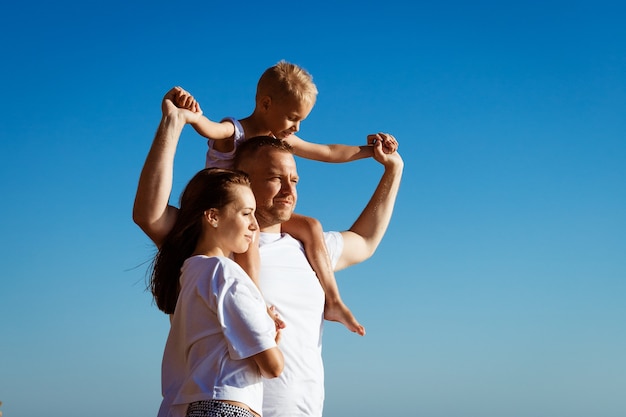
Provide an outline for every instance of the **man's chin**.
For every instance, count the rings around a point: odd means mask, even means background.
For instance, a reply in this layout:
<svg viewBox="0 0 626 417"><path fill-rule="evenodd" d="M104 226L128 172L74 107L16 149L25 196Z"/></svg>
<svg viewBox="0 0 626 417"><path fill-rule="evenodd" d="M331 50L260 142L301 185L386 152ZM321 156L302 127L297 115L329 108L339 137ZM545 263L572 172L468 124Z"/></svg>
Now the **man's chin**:
<svg viewBox="0 0 626 417"><path fill-rule="evenodd" d="M278 213L276 213L275 217L276 223L282 223L288 221L291 217L293 213L292 211L282 211Z"/></svg>
<svg viewBox="0 0 626 417"><path fill-rule="evenodd" d="M289 214L282 216L281 215L280 222L282 223L287 221L291 219L292 215L292 213L289 213Z"/></svg>
<svg viewBox="0 0 626 417"><path fill-rule="evenodd" d="M257 219L260 225L263 224L263 227L273 226L284 223L290 219L294 211L288 210L282 210L278 212L272 212L270 216L261 215L257 211Z"/></svg>

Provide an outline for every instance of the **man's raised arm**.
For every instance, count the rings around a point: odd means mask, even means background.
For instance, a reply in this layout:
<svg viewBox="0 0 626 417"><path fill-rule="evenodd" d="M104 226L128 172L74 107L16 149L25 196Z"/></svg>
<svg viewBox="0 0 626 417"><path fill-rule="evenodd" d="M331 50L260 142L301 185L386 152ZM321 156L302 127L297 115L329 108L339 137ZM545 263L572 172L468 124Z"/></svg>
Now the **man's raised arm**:
<svg viewBox="0 0 626 417"><path fill-rule="evenodd" d="M133 209L133 220L148 236L158 247L174 225L178 209L169 205L169 198L171 193L173 181L174 158L180 135L185 124L196 121L202 114L198 105L188 93L179 87L175 87L164 96L162 103L162 118L142 170L139 181ZM186 97L188 103L187 107L193 110L178 108L174 103Z"/></svg>
<svg viewBox="0 0 626 417"><path fill-rule="evenodd" d="M404 163L397 151L390 154L383 152L382 140L378 140L374 145L374 158L383 165L385 170L373 195L363 211L349 230L342 232L344 243L344 248L336 266L336 271L361 262L372 256L384 236L390 221L400 184ZM393 136L384 134L379 134L386 139Z"/></svg>

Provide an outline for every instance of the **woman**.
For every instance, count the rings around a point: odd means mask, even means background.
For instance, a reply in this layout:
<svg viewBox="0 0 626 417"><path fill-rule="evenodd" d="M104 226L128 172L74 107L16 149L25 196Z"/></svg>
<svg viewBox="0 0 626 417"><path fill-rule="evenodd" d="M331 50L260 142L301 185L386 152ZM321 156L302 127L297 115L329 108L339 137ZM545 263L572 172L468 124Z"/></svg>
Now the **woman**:
<svg viewBox="0 0 626 417"><path fill-rule="evenodd" d="M256 204L245 173L213 168L201 171L190 181L181 197L179 214L172 230L163 242L155 258L150 284L157 306L165 312L173 312L170 331L164 353L162 368L162 389L164 397L158 417L260 416L262 408L262 387L261 376L272 378L281 374L284 365L282 353L277 346L280 333L269 315L260 292L241 267L231 260L232 254L246 252L257 234L258 225L254 216Z"/></svg>

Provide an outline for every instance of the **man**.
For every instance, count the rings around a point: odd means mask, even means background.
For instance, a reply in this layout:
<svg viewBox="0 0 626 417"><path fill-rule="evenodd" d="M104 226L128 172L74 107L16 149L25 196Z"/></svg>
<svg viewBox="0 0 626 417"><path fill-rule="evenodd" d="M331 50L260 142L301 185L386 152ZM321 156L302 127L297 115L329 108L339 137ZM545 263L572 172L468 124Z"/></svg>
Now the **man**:
<svg viewBox="0 0 626 417"><path fill-rule="evenodd" d="M268 304L274 306L286 325L282 335L280 347L285 357L285 368L280 378L264 381L264 396L263 416L268 417L321 417L324 397L321 345L324 304L324 293L298 241L281 232L281 223L289 219L297 201L296 185L298 177L295 160L287 144L271 137L261 137L248 140L238 150L234 166L248 173L257 204L256 215L261 233L260 242L261 268L260 274L261 290ZM177 108L174 104L181 90L173 89L165 95L162 105L163 116L140 177L132 218L158 246L172 227L178 210L168 204L172 186L174 157L178 141L184 125L196 121L202 112ZM382 142L393 137L380 133L374 147L374 159L384 166L384 173L371 199L354 224L347 231L326 233L326 243L336 271L368 259L380 243L390 221L402 174L403 162L399 154L383 152Z"/></svg>

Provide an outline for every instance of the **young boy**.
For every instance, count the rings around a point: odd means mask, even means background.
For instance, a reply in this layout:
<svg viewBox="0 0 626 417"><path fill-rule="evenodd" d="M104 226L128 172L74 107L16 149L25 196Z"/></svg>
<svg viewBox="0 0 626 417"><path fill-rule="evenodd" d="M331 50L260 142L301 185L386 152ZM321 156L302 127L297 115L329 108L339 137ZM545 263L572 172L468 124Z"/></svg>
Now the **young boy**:
<svg viewBox="0 0 626 417"><path fill-rule="evenodd" d="M255 109L251 115L243 119L225 118L219 123L202 116L198 122L192 125L199 134L209 139L206 161L206 167L231 168L236 148L239 143L255 136L272 136L284 140L293 147L295 155L305 158L325 162L347 162L372 156L372 146L355 146L335 144L329 145L317 144L305 141L295 135L304 119L308 116L316 101L317 89L310 74L301 67L281 60L262 74L257 86ZM302 242L309 261L317 275L325 294L325 319L342 323L350 330L364 336L365 330L341 299L330 260L325 245L321 224L315 219L294 213L289 221L283 224L283 230ZM258 270L260 261L257 248L253 246L245 255L236 259L258 285ZM190 95L182 89L175 104L196 111L201 111L198 102ZM386 153L393 153L398 147L394 139L387 139L382 143ZM380 135L369 135L367 140L370 145L377 140L382 140Z"/></svg>

